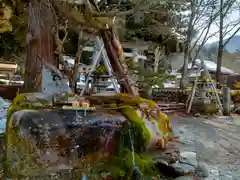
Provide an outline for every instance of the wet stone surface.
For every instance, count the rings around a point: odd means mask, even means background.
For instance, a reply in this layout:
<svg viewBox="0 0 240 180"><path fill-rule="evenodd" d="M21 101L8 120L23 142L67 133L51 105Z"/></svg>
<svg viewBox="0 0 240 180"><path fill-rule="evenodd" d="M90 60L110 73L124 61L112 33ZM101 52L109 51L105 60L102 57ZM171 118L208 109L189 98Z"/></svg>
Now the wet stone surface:
<svg viewBox="0 0 240 180"><path fill-rule="evenodd" d="M197 164L196 172L200 179L207 180L240 180L240 163L239 157L240 153L240 126L234 122L227 121L221 118L217 119L217 118L206 119L198 117L199 118L191 117L175 117L173 122L174 126L175 134L180 137L180 146L181 152L187 151L189 152L193 152L190 159L192 162L193 153L196 153L196 158Z"/></svg>
<svg viewBox="0 0 240 180"><path fill-rule="evenodd" d="M196 154L195 152L185 151L184 151L180 153L180 163L185 164L191 165L192 166L197 167L198 165Z"/></svg>
<svg viewBox="0 0 240 180"><path fill-rule="evenodd" d="M178 162L176 163L175 163L171 165L170 165L176 172L177 173L180 175L185 176L183 175L194 174L195 172L195 167L189 164L187 164Z"/></svg>

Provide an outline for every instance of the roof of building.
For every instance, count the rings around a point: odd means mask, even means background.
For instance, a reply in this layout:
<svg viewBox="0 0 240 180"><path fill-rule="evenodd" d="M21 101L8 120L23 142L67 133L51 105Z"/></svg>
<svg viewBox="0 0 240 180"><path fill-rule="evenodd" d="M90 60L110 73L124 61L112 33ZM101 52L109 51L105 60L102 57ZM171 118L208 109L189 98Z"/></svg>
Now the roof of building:
<svg viewBox="0 0 240 180"><path fill-rule="evenodd" d="M205 65L209 71L216 72L217 68L217 64L215 62L207 60L203 60ZM221 72L224 74L236 74L235 72L230 69L223 67L221 67ZM201 64L201 60L200 59L196 59L195 66L194 64L193 68L199 68L197 67ZM192 63L189 63L188 65L188 69L191 69L192 65Z"/></svg>

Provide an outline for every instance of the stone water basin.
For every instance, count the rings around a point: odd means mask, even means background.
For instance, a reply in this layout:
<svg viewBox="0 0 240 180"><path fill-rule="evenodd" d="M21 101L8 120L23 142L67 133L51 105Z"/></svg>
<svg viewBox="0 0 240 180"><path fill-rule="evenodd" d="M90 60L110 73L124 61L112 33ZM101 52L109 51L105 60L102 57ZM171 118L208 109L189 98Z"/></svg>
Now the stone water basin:
<svg viewBox="0 0 240 180"><path fill-rule="evenodd" d="M9 109L5 140L5 151L4 155L6 160L5 167L5 174L10 174L11 177L48 175L63 170L80 169L84 172L90 165L94 170L94 167L114 157L119 151L126 152L130 152L130 157L126 158L131 162L132 155L131 151L139 154L151 146L156 147L156 138L161 138L162 132L167 130L166 136L170 134L169 127L169 122L162 119L158 119L161 126L152 126L152 128L146 123L147 119L146 112L139 109L139 98L132 98L125 95L121 96L108 98L104 97L87 97L91 104L95 104L95 110L89 109L65 109L54 106L51 101L39 95L29 94L20 94L14 100ZM130 137L131 132L133 132L132 137ZM131 130L128 129L131 125ZM157 116L155 114L152 118Z"/></svg>
<svg viewBox="0 0 240 180"><path fill-rule="evenodd" d="M43 110L22 110L14 113L12 123L13 126L11 130L8 130L7 147L6 156L8 160L7 166L11 167L10 172L12 174L27 175L31 176L55 173L61 170L76 168L82 168L83 164L87 164L96 163L111 156L115 155L118 148L118 143L120 138L122 125L121 124L126 120L122 117L114 116L108 116L102 112L102 113L67 110L55 110L51 111ZM17 168L13 162L19 162L18 166L22 166L22 168Z"/></svg>

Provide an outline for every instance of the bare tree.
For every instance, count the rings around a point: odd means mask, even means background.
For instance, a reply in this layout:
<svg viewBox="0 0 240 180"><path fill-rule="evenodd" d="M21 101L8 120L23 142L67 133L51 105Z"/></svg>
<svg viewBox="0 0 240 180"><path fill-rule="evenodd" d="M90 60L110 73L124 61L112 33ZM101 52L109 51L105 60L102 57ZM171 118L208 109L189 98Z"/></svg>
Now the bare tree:
<svg viewBox="0 0 240 180"><path fill-rule="evenodd" d="M198 1L192 0L190 2L191 6L191 10L188 27L185 46L184 57L184 62L182 81L186 76L187 71L187 67L189 62L190 57L193 51L196 51L194 57L190 59L195 60L198 56L201 50L208 40L217 34L221 34L222 39L232 31L232 35L224 43L220 41L219 44L221 44L219 49L220 49L218 56L222 56L222 50L234 35L238 32L240 28L236 28L240 22L239 20L232 21L226 24L223 23L223 20L232 10L236 1L237 0L232 0L220 3L221 8L217 8L218 2L214 0L207 1L203 0ZM210 29L214 23L218 22L219 18L219 29L212 33L210 33ZM193 38L193 31L198 31L197 37ZM232 29L236 29L233 33ZM221 66L219 64L219 70ZM220 60L221 63L221 57Z"/></svg>
<svg viewBox="0 0 240 180"><path fill-rule="evenodd" d="M185 44L184 55L184 61L183 68L182 79L186 76L188 64L189 52L189 48L191 41L192 37L193 25L194 20L196 17L196 5L194 0L192 0L190 3L190 5L191 9L190 7L191 12L190 19L188 25L187 35ZM183 86L182 81L181 81L180 85L181 87Z"/></svg>
<svg viewBox="0 0 240 180"><path fill-rule="evenodd" d="M189 60L191 58L191 54L194 48L195 50L197 45L198 45L197 53L196 53L194 59L193 57L193 61L196 58L202 47L211 36L209 33L210 28L215 19L218 17L218 13L215 9L216 0L211 0L206 2L205 0L191 0L190 3L190 13L188 27L186 37L184 53L184 60L182 76L180 87L183 87L183 80L185 77L187 73ZM193 43L194 35L193 31L197 31L198 33L197 37L195 37L195 41Z"/></svg>
<svg viewBox="0 0 240 180"><path fill-rule="evenodd" d="M218 47L217 66L216 77L217 87L220 88L221 71L222 61L223 51L224 47L228 44L231 39L240 29L240 27L236 27L239 26L240 20L232 21L228 22L224 27L224 20L228 18L228 14L232 14L230 13L235 10L235 6L237 2L237 0L232 0L224 2L224 0L220 0L220 5L219 9L220 9L219 28L219 40ZM227 39L224 43L224 38L230 34L231 34ZM233 30L234 29L236 30Z"/></svg>
<svg viewBox="0 0 240 180"><path fill-rule="evenodd" d="M219 34L219 38L218 53L218 57L217 68L216 77L217 87L220 88L220 83L219 85L220 79L221 69L222 61L223 45L223 20L224 16L223 9L223 0L220 0L220 21Z"/></svg>

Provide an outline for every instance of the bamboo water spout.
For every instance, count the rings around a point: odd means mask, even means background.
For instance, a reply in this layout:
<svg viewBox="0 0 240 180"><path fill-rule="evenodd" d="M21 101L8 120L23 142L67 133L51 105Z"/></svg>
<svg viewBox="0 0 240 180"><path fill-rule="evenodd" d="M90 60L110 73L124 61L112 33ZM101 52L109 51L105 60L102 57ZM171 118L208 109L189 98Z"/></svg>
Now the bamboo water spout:
<svg viewBox="0 0 240 180"><path fill-rule="evenodd" d="M131 82L131 78L127 75L127 66L124 60L124 54L123 49L119 41L114 33L110 30L108 32L104 31L102 34L103 41L109 58L111 64L116 77L117 77L118 81L121 86L123 92L131 95L135 96L139 95L136 89L133 85L133 82Z"/></svg>

